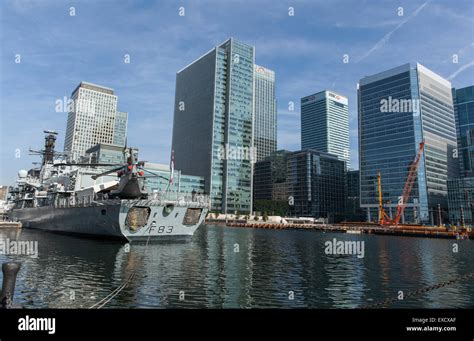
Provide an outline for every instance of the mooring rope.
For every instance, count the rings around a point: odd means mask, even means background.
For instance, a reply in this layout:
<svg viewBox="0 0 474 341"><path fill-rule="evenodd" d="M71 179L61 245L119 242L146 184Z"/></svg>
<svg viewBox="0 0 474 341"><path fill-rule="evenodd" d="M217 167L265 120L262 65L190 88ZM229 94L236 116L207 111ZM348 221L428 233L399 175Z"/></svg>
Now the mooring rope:
<svg viewBox="0 0 474 341"><path fill-rule="evenodd" d="M422 294L447 286L460 281L467 278L474 277L474 272L462 275L448 281L438 283L434 285L421 288L415 291L410 292L404 295L404 299L409 297L413 297ZM362 306L360 308L364 309L379 308L393 303L403 301L397 298L389 298L379 302Z"/></svg>
<svg viewBox="0 0 474 341"><path fill-rule="evenodd" d="M128 278L124 281L123 281L121 285L114 289L114 290L101 300L89 307L89 309L100 309L110 302L113 298L117 296L131 281L135 276L137 269L134 269ZM147 251L148 246L151 235L151 231L150 229L149 233L143 254L143 256L145 256Z"/></svg>

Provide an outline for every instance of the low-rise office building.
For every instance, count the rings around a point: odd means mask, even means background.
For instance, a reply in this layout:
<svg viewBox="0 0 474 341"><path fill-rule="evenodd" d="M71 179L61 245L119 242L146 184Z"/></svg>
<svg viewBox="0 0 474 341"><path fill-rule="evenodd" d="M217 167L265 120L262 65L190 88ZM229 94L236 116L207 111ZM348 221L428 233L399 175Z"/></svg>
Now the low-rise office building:
<svg viewBox="0 0 474 341"><path fill-rule="evenodd" d="M288 202L290 214L296 216L304 216L324 219L329 222L338 222L344 220L345 212L346 189L345 178L345 163L336 156L314 150L304 150L294 152L278 151L265 159L255 164L254 179L254 201L263 200L284 201Z"/></svg>

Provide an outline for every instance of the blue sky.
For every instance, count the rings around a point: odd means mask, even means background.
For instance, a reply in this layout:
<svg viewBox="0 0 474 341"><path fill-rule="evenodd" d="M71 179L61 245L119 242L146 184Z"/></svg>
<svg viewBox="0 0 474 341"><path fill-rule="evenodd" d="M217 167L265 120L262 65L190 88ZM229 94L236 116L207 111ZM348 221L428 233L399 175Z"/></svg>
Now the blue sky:
<svg viewBox="0 0 474 341"><path fill-rule="evenodd" d="M360 78L409 62L419 62L442 76L450 79L455 88L474 84L474 6L472 1L418 1L410 0L388 1L337 0L333 1L234 1L77 1L33 0L15 1L1 1L0 32L1 36L0 103L1 146L0 165L0 184L13 184L19 169L29 169L37 157L28 155L28 148L42 148L44 128L59 131L58 149L62 151L67 117L65 113L55 113L55 101L71 94L72 90L83 80L114 88L118 97L118 110L129 112L128 144L140 148L141 159L161 163L169 163L176 72L230 36L256 46L256 62L275 71L277 80L278 122L278 147L291 150L300 149L300 98L325 89L330 89L349 97L352 165L358 166L356 84ZM130 55L130 65L123 62L125 53ZM289 101L295 102L295 111L288 110ZM15 64L15 54L21 54L21 63ZM287 15L289 6L294 7L294 16ZM452 63L452 54L458 54L458 63ZM185 16L178 16L181 5L185 10ZM71 6L75 7L75 16L69 16ZM344 54L349 55L349 63L343 63ZM20 149L20 158L15 157L15 149ZM403 7L403 16L398 15L399 7Z"/></svg>

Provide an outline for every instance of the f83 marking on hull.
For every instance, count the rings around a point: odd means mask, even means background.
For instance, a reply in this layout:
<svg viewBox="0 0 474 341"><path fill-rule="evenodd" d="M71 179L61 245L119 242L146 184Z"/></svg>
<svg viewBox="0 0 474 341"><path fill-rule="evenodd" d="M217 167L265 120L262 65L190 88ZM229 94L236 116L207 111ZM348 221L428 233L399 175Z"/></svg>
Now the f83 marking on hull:
<svg viewBox="0 0 474 341"><path fill-rule="evenodd" d="M163 226L159 226L157 231L159 234L164 233L172 233L173 229L173 226L165 226L161 225Z"/></svg>

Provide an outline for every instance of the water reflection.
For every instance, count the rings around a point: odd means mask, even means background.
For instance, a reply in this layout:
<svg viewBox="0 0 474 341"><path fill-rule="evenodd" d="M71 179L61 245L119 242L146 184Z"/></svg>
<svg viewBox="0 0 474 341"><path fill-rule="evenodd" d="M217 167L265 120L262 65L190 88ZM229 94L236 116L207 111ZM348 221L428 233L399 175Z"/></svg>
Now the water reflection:
<svg viewBox="0 0 474 341"><path fill-rule="evenodd" d="M32 230L0 230L0 239L39 241L39 258L16 255L0 255L0 262L10 259L22 261L22 265L17 284L15 302L26 307L75 308L87 308L108 295L135 271L134 279L107 307L167 308L172 307L203 308L302 307L325 308L353 308L396 296L400 289L406 293L474 271L474 241L461 241L364 235L333 234L308 231L278 231L202 226L191 242L181 243L134 244L126 245L114 242L92 240L51 234ZM444 288L398 302L390 307L422 307L429 308L474 307L474 284L466 280ZM335 238L342 240L356 240L365 242L365 258L347 255L326 255L324 243ZM451 247L454 242L459 243L459 253L454 253Z"/></svg>

